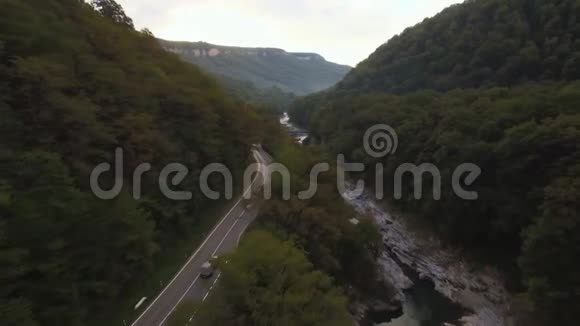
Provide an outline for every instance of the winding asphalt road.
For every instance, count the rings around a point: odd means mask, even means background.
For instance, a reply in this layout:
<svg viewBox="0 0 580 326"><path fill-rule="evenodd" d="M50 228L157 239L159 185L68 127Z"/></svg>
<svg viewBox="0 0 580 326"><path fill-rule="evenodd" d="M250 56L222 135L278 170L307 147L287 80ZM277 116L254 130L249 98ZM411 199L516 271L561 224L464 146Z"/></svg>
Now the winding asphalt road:
<svg viewBox="0 0 580 326"><path fill-rule="evenodd" d="M203 301L207 296L219 278L219 272L214 273L213 277L209 279L201 279L199 275L201 270L201 265L215 255L220 255L233 250L237 245L243 233L257 215L257 206L246 200L241 196L215 227L200 246L170 282L162 291L143 311L130 326L162 326L177 306L184 301ZM269 175L266 170L271 158L264 152L255 148L252 154L259 166L259 172L254 178L253 183L244 190L244 194L260 189Z"/></svg>

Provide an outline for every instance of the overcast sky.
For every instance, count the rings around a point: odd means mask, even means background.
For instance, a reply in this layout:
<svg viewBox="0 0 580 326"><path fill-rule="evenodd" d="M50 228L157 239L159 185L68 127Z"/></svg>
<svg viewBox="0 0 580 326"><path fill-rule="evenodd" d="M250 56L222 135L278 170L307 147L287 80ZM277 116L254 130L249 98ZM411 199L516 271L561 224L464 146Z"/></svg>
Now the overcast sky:
<svg viewBox="0 0 580 326"><path fill-rule="evenodd" d="M327 60L353 66L366 58L380 45L406 28L434 15L449 5L462 1L454 0L118 0L133 19L137 28L147 27L158 37L170 40L189 41L202 41L223 45L281 48L291 52L315 52L324 56Z"/></svg>

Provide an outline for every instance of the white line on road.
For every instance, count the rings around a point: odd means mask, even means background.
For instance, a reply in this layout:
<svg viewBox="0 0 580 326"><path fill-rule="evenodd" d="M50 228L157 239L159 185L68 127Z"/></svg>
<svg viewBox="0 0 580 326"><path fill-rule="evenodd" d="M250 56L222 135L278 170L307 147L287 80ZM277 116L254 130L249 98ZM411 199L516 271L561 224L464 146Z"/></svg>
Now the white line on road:
<svg viewBox="0 0 580 326"><path fill-rule="evenodd" d="M258 179L259 178L255 177L252 183L240 198L226 214L218 224L212 231L209 235L188 260L179 271L162 291L155 299L139 316L130 326L135 326L137 323L155 304L159 299L167 290L172 284L181 274L184 270L191 262L199 252L204 245L208 242L211 237L216 231L223 223L231 213L239 204L244 198L247 193L252 190L253 186ZM254 154L260 157L259 161L263 160L263 158L259 152L254 152Z"/></svg>
<svg viewBox="0 0 580 326"><path fill-rule="evenodd" d="M223 243L229 235L233 229L237 224L239 221L240 220L236 219L224 237L220 242L212 254L212 257L216 255L217 252L220 248ZM245 212L246 211L242 211L242 213L240 216L244 214Z"/></svg>
<svg viewBox="0 0 580 326"><path fill-rule="evenodd" d="M199 280L199 274L185 291L177 302L172 308L169 313L165 316L159 325L160 326L162 326L169 317L187 294L198 280ZM212 258L213 257L227 238L238 222L238 220L235 220L234 222L220 242L217 247L212 254ZM201 301L203 302L209 293L209 290L204 297L205 298ZM242 215L245 211L245 209L242 213Z"/></svg>
<svg viewBox="0 0 580 326"><path fill-rule="evenodd" d="M205 295L204 296L202 300L202 302L204 302L213 289L219 279L221 275L221 273L218 273L215 279Z"/></svg>
<svg viewBox="0 0 580 326"><path fill-rule="evenodd" d="M213 283L208 292L205 296L206 298L207 296L211 290L215 285L219 279L221 275L221 271L220 273L218 273ZM196 312L195 310L190 318L189 317L188 323L192 322L193 319L197 313L197 309Z"/></svg>
<svg viewBox="0 0 580 326"><path fill-rule="evenodd" d="M221 272L219 272L216 277L216 278L213 283L214 286L216 284L219 279L221 275Z"/></svg>

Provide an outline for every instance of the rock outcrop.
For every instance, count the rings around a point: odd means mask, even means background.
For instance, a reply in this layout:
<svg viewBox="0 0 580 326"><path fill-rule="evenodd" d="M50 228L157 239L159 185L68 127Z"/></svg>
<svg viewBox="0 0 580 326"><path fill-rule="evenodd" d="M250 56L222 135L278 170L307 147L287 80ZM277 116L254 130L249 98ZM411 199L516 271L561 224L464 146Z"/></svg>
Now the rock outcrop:
<svg viewBox="0 0 580 326"><path fill-rule="evenodd" d="M413 287L413 281L404 273L402 264L416 272L420 279L433 282L437 291L455 303L470 310L473 314L463 317L460 322L464 325L475 326L496 326L509 325L509 296L498 273L490 267L476 268L468 262L456 251L443 248L440 242L435 239L424 240L416 236L397 218L387 213L371 198L365 195L359 198L353 198L347 193L343 196L347 202L354 206L359 213L372 216L381 228L386 251L380 261L380 265L385 278L398 290L401 297L404 290Z"/></svg>
<svg viewBox="0 0 580 326"><path fill-rule="evenodd" d="M178 54L185 60L198 66L210 73L220 77L225 77L239 81L249 82L259 89L267 89L276 87L284 91L298 95L304 95L324 90L331 87L341 80L351 69L351 67L330 62L320 55L315 53L301 52L288 52L282 49L264 47L260 48L238 47L217 45L204 42L179 42L159 40L160 44L168 51Z"/></svg>

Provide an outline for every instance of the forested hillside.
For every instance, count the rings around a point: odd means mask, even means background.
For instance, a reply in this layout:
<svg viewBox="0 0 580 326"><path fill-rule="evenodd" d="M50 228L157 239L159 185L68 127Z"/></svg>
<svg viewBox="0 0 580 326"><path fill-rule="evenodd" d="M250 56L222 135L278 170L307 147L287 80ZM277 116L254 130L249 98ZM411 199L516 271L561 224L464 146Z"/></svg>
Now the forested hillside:
<svg viewBox="0 0 580 326"><path fill-rule="evenodd" d="M335 89L298 100L289 113L293 120L307 127L334 153L345 153L351 161L366 162L368 168L378 161L386 165L385 181L386 191L392 194L393 172L402 163L433 163L441 170L443 186L441 201L432 199L430 178L425 181L423 199L413 199L413 178L404 179L403 198L393 202L448 241L502 267L510 279L508 286L516 293L521 293L536 321L548 325L571 325L576 323L580 299L580 248L580 73L578 69L580 48L580 2L573 0L473 0L450 8L390 40L348 75ZM397 153L377 160L365 154L362 145L364 131L376 123L385 123L397 130L399 141ZM466 201L459 198L451 190L451 175L458 165L465 162L477 164L483 173L469 189L479 193L478 200ZM367 170L366 179L374 181L374 175Z"/></svg>
<svg viewBox="0 0 580 326"><path fill-rule="evenodd" d="M163 255L165 247L195 229L196 215L206 204L194 177L208 163L221 162L238 169L248 160L250 144L256 141L254 133L258 117L249 107L228 100L215 81L196 67L165 51L148 31L138 32L133 29L131 21L112 0L97 0L99 13L86 3L76 0L0 0L0 158L0 324L5 326L60 325L84 325L90 314L92 320L113 305L126 286L137 283L147 277L156 255ZM114 149L123 147L125 187L121 195L113 201L99 201L88 187L90 171L100 162L113 162ZM156 185L160 169L170 162L179 162L188 166L190 174L180 186L193 192L194 199L186 202L169 201L160 194ZM130 197L132 174L137 164L150 162L153 170L144 174L144 198L138 202Z"/></svg>
<svg viewBox="0 0 580 326"><path fill-rule="evenodd" d="M580 2L573 0L469 0L462 4L450 7L435 17L406 30L383 45L368 59L364 61L341 82L338 88L345 90L386 91L396 93L405 93L425 88L439 90L485 86L508 86L527 81L558 80L574 80L580 78Z"/></svg>
<svg viewBox="0 0 580 326"><path fill-rule="evenodd" d="M160 40L161 44L168 50L179 54L186 60L217 76L224 76L231 79L249 82L259 89L270 89L275 86L285 92L303 95L327 89L343 78L351 68L347 66L326 61L322 56L314 53L290 53L280 49L268 48L250 48L215 45L203 42L177 42Z"/></svg>
<svg viewBox="0 0 580 326"><path fill-rule="evenodd" d="M230 78L223 76L216 75L215 77L226 92L230 96L250 104L254 106L266 108L279 115L287 111L297 97L294 93L287 92L276 86L262 89L255 86L252 82Z"/></svg>

